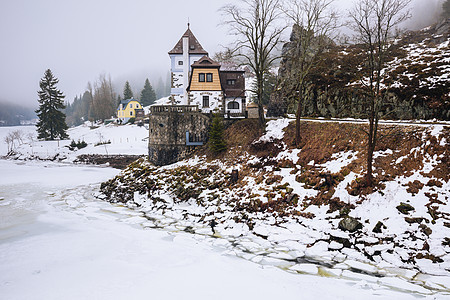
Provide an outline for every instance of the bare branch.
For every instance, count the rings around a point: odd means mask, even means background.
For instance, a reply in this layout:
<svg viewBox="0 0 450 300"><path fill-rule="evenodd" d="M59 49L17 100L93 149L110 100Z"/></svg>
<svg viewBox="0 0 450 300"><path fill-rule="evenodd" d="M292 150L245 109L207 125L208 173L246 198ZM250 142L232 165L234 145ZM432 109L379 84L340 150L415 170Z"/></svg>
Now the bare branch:
<svg viewBox="0 0 450 300"><path fill-rule="evenodd" d="M385 64L385 57L389 48L390 40L396 27L410 16L409 12L406 8L412 0L359 0L350 12L350 17L353 21L350 27L356 32L358 41L365 47L366 63L368 67L366 77L370 81L366 84L363 79L361 80L365 93L369 100L368 111L369 126L368 137L367 171L366 178L368 186L373 184L372 172L373 154L378 139L384 138L384 135L378 137L378 121L380 118L380 111L384 102L388 99L388 87L381 87L383 77L387 75L382 71Z"/></svg>
<svg viewBox="0 0 450 300"><path fill-rule="evenodd" d="M265 76L277 58L273 53L280 41L280 37L287 25L278 24L281 16L281 0L239 0L241 6L230 4L225 6L220 9L224 21L220 24L228 26L231 34L236 36L237 38L232 47L234 49L232 52L235 56L243 59L245 64L251 68L255 75L256 79L256 94L259 111L260 126L264 124L264 114L262 105L263 87Z"/></svg>

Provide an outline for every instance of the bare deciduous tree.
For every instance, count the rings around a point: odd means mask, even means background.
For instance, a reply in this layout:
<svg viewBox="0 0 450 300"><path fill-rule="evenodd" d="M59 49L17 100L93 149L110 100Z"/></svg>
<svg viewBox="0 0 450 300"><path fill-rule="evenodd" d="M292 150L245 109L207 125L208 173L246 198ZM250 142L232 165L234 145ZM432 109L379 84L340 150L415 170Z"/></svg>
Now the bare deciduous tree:
<svg viewBox="0 0 450 300"><path fill-rule="evenodd" d="M21 145L25 142L23 141L24 137L24 133L20 130L13 130L15 131L11 131L4 139L5 143L6 142L8 150L8 155L13 154L16 148L16 147Z"/></svg>
<svg viewBox="0 0 450 300"><path fill-rule="evenodd" d="M263 97L264 79L273 63L278 58L274 55L274 51L279 43L282 33L286 27L282 22L278 22L282 13L280 0L240 0L241 6L229 4L220 9L224 18L223 24L229 26L231 34L237 37L233 48L234 55L243 59L244 64L248 65L255 75L256 79L255 91L258 107L260 125L263 126L265 122L263 106L262 101Z"/></svg>
<svg viewBox="0 0 450 300"><path fill-rule="evenodd" d="M109 118L113 116L116 108L116 101L117 97L112 86L111 78L103 74L99 77L98 81L94 83L94 90L92 100L92 106L91 108L93 113L92 116L95 120L104 120Z"/></svg>
<svg viewBox="0 0 450 300"><path fill-rule="evenodd" d="M331 42L331 36L338 26L337 23L338 19L337 14L333 9L332 4L335 0L293 0L287 2L285 9L287 16L293 21L293 37L291 50L287 55L291 65L290 74L287 74L287 78L293 91L298 93L296 115L295 142L298 147L301 141L300 126L300 121L302 106L305 96L305 90L307 86L307 78L311 71L319 56Z"/></svg>
<svg viewBox="0 0 450 300"><path fill-rule="evenodd" d="M366 182L367 186L373 186L373 176L372 172L373 156L377 141L377 133L381 107L388 97L388 86L382 86L383 82L383 78L387 75L383 70L385 66L387 53L392 43L390 42L397 26L410 17L409 10L406 9L411 0L359 0L350 12L351 24L351 28L355 31L358 42L363 45L366 57L365 64L362 70L366 76L361 82L368 105L367 110L369 123L369 127L366 132L368 140L367 157L367 165Z"/></svg>

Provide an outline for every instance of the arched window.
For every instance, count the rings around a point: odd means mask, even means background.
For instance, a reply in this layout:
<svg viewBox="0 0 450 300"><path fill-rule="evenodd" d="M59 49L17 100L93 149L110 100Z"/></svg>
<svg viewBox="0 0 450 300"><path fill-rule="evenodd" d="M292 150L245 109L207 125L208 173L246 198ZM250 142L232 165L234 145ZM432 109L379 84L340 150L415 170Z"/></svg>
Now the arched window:
<svg viewBox="0 0 450 300"><path fill-rule="evenodd" d="M230 102L227 104L227 108L230 109L239 109L240 107L239 108L239 103L235 101L231 101L233 102Z"/></svg>

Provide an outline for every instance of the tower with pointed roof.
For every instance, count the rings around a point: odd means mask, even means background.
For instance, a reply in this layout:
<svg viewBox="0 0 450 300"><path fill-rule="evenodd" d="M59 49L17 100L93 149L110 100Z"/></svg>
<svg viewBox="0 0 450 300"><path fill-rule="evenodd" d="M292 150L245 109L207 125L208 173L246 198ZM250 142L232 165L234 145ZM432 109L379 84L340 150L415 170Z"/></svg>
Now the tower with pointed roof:
<svg viewBox="0 0 450 300"><path fill-rule="evenodd" d="M168 52L171 60L171 92L172 104L181 105L187 105L189 104L187 91L192 63L193 64L204 56L208 56L208 52L205 51L192 32L189 23L186 31L170 52Z"/></svg>

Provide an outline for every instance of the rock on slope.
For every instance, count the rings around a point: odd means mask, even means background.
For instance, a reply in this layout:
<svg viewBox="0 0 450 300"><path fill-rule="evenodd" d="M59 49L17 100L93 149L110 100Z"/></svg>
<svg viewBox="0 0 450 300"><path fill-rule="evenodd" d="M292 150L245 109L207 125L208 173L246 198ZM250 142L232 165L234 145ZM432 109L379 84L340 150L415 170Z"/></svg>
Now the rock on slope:
<svg viewBox="0 0 450 300"><path fill-rule="evenodd" d="M450 276L450 220L449 193L450 187L449 150L450 128L446 126L420 127L416 126L382 127L381 131L386 134L376 152L375 165L376 187L369 190L360 183L364 172L365 144L361 124L308 122L302 122L303 143L300 149L292 148L293 123L285 119L268 122L267 132L260 138L251 119L237 122L227 130L229 151L218 158L211 157L204 149L191 159L167 166L157 168L144 159L135 162L116 177L101 185L102 197L109 201L123 203L140 210L157 226L201 234L215 233L229 240L236 239L236 247L245 253L261 251L292 261L324 259L334 266L345 259L373 264L372 273L384 276L382 268L400 267L410 271L410 280L419 272ZM239 170L238 180L231 180L232 170ZM446 283L436 289L448 289L450 284ZM247 238L251 240L251 246L245 246Z"/></svg>

